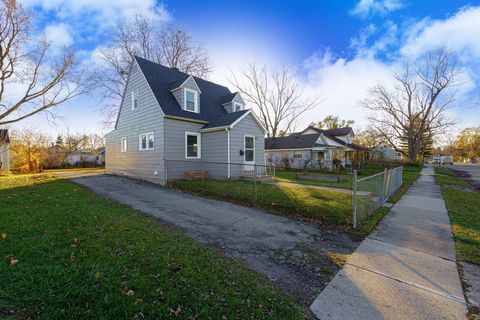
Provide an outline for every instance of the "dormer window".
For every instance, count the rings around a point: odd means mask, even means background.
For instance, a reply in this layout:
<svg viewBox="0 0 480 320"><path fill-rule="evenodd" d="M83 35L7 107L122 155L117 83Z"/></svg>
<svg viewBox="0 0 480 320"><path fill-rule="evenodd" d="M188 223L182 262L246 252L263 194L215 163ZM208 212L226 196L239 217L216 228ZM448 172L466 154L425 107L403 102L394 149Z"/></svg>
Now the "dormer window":
<svg viewBox="0 0 480 320"><path fill-rule="evenodd" d="M197 92L193 90L185 89L185 110L188 111L193 112L197 112L198 114L198 94Z"/></svg>
<svg viewBox="0 0 480 320"><path fill-rule="evenodd" d="M243 105L239 103L234 103L234 109L233 107L234 112L242 111L243 109Z"/></svg>

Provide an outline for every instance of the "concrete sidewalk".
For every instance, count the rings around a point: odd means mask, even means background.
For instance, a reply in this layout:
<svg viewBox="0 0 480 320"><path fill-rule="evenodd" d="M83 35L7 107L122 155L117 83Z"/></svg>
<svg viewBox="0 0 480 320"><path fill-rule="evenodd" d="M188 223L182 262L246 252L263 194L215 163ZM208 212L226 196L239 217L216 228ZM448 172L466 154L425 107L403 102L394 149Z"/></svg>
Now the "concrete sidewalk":
<svg viewBox="0 0 480 320"><path fill-rule="evenodd" d="M320 319L449 319L466 319L467 309L456 265L454 244L447 210L440 189L435 183L432 168L424 168L421 172L421 176L393 207L374 232L367 238L351 256L344 267L321 293L311 305L311 310Z"/></svg>

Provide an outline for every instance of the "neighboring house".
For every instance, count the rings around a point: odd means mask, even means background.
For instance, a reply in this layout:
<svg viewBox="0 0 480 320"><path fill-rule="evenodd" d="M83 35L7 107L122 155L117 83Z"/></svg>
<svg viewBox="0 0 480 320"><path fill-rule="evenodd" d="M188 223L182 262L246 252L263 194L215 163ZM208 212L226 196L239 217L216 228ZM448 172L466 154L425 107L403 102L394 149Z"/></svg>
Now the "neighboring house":
<svg viewBox="0 0 480 320"><path fill-rule="evenodd" d="M144 179L163 184L172 179L182 179L185 175L195 171L208 171L209 177L222 178L238 178L251 172L254 164L265 164L264 141L265 130L253 112L246 108L244 101L239 93L231 93L228 88L155 63L135 56L129 75L114 130L106 135L106 173L124 175Z"/></svg>
<svg viewBox="0 0 480 320"><path fill-rule="evenodd" d="M368 149L352 143L354 133L352 129L348 127L335 129L321 129L310 126L301 132L293 133L288 136L265 139L266 159L276 165L287 166L294 168L314 168L333 169L334 159L338 159L344 167L346 165L351 165L352 160L365 160L368 155Z"/></svg>
<svg viewBox="0 0 480 320"><path fill-rule="evenodd" d="M10 152L9 145L10 141L8 131L7 129L0 129L0 170L10 170Z"/></svg>
<svg viewBox="0 0 480 320"><path fill-rule="evenodd" d="M97 165L101 165L101 166L105 165L105 147L100 147L97 151L96 161Z"/></svg>
<svg viewBox="0 0 480 320"><path fill-rule="evenodd" d="M373 159L378 160L392 160L399 161L403 160L403 155L402 153L397 151L392 148L384 147L385 146L380 146L373 149Z"/></svg>

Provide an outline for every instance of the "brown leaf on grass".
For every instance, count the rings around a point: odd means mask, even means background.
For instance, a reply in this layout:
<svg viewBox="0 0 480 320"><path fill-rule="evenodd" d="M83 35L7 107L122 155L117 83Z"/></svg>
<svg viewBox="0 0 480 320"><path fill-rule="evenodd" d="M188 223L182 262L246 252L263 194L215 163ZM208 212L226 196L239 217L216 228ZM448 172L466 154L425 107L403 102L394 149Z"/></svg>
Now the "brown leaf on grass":
<svg viewBox="0 0 480 320"><path fill-rule="evenodd" d="M7 237L7 233L2 233L2 236L1 236L4 241Z"/></svg>
<svg viewBox="0 0 480 320"><path fill-rule="evenodd" d="M136 293L132 290L128 290L126 293L127 296L132 296Z"/></svg>
<svg viewBox="0 0 480 320"><path fill-rule="evenodd" d="M16 265L18 262L18 260L16 259L10 259L10 264L12 265Z"/></svg>
<svg viewBox="0 0 480 320"><path fill-rule="evenodd" d="M72 252L69 257L71 259L69 260L74 260L76 256L74 256L76 255Z"/></svg>
<svg viewBox="0 0 480 320"><path fill-rule="evenodd" d="M176 310L170 309L171 314L175 314L173 315L178 316L182 311L181 307L179 305Z"/></svg>

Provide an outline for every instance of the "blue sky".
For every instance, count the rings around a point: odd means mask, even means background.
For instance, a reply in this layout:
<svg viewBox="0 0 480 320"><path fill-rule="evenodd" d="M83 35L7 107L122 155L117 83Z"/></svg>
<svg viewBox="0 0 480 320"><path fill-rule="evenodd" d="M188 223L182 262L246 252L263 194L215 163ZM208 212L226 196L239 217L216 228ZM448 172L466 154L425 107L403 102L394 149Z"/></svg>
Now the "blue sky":
<svg viewBox="0 0 480 320"><path fill-rule="evenodd" d="M20 0L22 4L31 12L36 34L45 34L55 47L67 46L76 52L79 59L94 69L96 52L109 40L116 25L139 11L157 16L160 20L180 25L192 33L195 39L204 43L211 55L214 71L209 79L227 85L225 76L230 69L236 71L245 61L253 59L266 63L273 68L285 64L293 69L305 88L305 95L321 97L322 103L302 118L297 125L298 129L331 113L353 120L361 127L367 124L366 117L358 102L367 95L368 88L380 81L388 81L391 73L406 59L420 55L423 51L440 46L447 46L458 52L465 67L465 86L460 90L461 98L458 108L452 110L451 116L459 119L461 126L480 125L480 107L473 107L472 99L480 94L480 1L445 0L441 1L367 0L327 1L192 1L118 0L114 1L92 0ZM100 123L100 97L94 94L67 103L56 110L56 125L49 123L42 114L14 127L33 126L55 135L68 127L71 131L106 132Z"/></svg>

